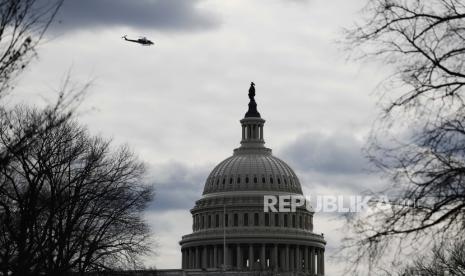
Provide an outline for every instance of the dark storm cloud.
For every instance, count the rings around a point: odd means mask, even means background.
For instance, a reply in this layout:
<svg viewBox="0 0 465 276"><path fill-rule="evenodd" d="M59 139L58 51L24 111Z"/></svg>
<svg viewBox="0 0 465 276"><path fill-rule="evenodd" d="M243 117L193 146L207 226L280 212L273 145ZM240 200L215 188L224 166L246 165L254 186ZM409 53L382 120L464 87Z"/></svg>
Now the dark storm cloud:
<svg viewBox="0 0 465 276"><path fill-rule="evenodd" d="M317 172L323 174L338 174L338 175L363 173L367 167L367 163L363 155L361 150L363 143L352 136L344 134L324 135L320 133L307 133L298 137L295 141L284 147L280 154L293 166L299 170L307 172Z"/></svg>
<svg viewBox="0 0 465 276"><path fill-rule="evenodd" d="M383 190L386 186L386 179L382 179L375 169L364 156L362 149L364 142L347 133L335 133L331 135L326 135L319 133L307 133L297 137L294 141L285 146L279 155L293 167L298 175L302 186L309 192L315 194L345 194L356 195L370 191L378 191Z"/></svg>
<svg viewBox="0 0 465 276"><path fill-rule="evenodd" d="M216 16L198 7L201 1L195 0L139 0L135 1L131 0L70 0L65 1L56 19L56 24L53 25L52 30L65 31L80 29L89 29L116 26L123 26L146 29L171 30L184 30L203 29L211 27L218 23Z"/></svg>
<svg viewBox="0 0 465 276"><path fill-rule="evenodd" d="M155 198L150 207L151 210L172 210L177 209L188 210L193 207L196 200L200 199L202 193L205 180L207 178L209 171L213 168L201 167L192 167L179 163L172 162L162 165L153 166L150 177L155 188Z"/></svg>

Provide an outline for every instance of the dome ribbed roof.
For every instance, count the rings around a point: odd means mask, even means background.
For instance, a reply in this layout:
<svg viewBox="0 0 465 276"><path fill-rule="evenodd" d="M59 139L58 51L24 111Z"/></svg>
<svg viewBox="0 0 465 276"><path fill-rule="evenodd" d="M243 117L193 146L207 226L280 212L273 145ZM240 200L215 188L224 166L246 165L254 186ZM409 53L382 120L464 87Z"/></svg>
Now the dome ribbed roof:
<svg viewBox="0 0 465 276"><path fill-rule="evenodd" d="M295 173L285 162L271 154L271 150L264 148L262 150L236 151L234 155L224 160L215 167L208 177L205 185L203 194L236 191L258 191L285 192L302 194L301 185Z"/></svg>

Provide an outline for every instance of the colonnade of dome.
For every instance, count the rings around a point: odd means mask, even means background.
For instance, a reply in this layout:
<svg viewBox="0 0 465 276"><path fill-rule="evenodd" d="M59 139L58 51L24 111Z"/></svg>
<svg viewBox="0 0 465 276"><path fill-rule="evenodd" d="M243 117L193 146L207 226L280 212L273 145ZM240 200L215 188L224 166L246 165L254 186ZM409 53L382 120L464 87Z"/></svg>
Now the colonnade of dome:
<svg viewBox="0 0 465 276"><path fill-rule="evenodd" d="M322 248L297 244L277 243L263 243L259 244L253 243L233 243L229 242L225 247L221 244L215 244L196 246L190 247L182 250L182 265L184 269L197 269L222 268L225 261L228 268L239 270L248 270L252 271L261 270L302 272L312 275L324 275L324 249ZM226 248L226 257L224 257L223 248Z"/></svg>

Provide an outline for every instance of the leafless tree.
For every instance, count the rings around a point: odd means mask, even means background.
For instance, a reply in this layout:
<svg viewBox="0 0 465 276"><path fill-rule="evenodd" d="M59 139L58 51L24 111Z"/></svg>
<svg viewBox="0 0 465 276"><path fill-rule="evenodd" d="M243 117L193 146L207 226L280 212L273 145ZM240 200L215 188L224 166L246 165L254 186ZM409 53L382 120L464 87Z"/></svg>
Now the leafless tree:
<svg viewBox="0 0 465 276"><path fill-rule="evenodd" d="M62 4L63 0L0 0L0 96L6 93L11 84L10 80L24 69L31 59L35 54L35 48L42 38Z"/></svg>
<svg viewBox="0 0 465 276"><path fill-rule="evenodd" d="M457 276L465 276L465 244L463 240L448 242L438 246L434 246L430 252L426 253L422 253L416 256L412 264L393 270L387 270L381 275L390 276L421 276L425 275L436 276L452 275Z"/></svg>
<svg viewBox="0 0 465 276"><path fill-rule="evenodd" d="M141 182L144 171L143 164L125 147L117 149L111 147L110 142L98 137L91 137L84 128L73 121L72 115L85 90L69 91L69 80L67 78L56 102L41 110L22 107L12 109L0 104L0 275L63 275L68 272L87 272L136 264L140 255L148 250L148 228L142 217L142 212L152 197L152 189ZM12 87L12 79L22 71L36 54L36 48L64 0L0 0L0 101Z"/></svg>
<svg viewBox="0 0 465 276"><path fill-rule="evenodd" d="M126 147L115 149L104 139L90 136L86 130L70 119L57 124L54 117L49 117L48 112L21 107L1 118L0 127L0 144L8 144L9 140L24 136L24 130L32 125L43 124L44 118L48 118L43 131L38 132L23 150L13 153L8 164L0 168L0 275L63 275L69 272L83 272L117 268L136 264L139 255L147 251L149 230L141 215L152 197L152 190L150 186L143 184L144 166ZM54 128L46 128L52 124Z"/></svg>
<svg viewBox="0 0 465 276"><path fill-rule="evenodd" d="M408 90L390 102L386 109L387 113L396 107L424 107L424 103L430 103L439 99L448 100L461 99L465 82L465 69L464 65L465 55L465 3L461 0L433 0L429 1L413 0L370 0L364 10L366 17L363 22L352 29L347 30L347 39L350 46L359 50L363 57L379 57L394 65L396 69L392 80L396 81Z"/></svg>
<svg viewBox="0 0 465 276"><path fill-rule="evenodd" d="M0 0L0 101L9 92L12 85L11 81L16 76L22 72L27 65L36 54L36 48L38 44L54 19L64 0ZM84 90L77 93L69 93L64 89L60 91L58 101L48 108L49 115L60 119L56 123L66 120L66 117L70 117L73 108L71 106L79 102L77 99L82 95ZM18 138L9 144L5 144L0 149L0 167L8 162L8 157L11 151L20 151L27 144L28 140L36 134L44 125L39 124L33 129L23 130L27 136ZM4 116L9 112L4 105L0 103L0 115ZM62 116L67 112L67 116Z"/></svg>
<svg viewBox="0 0 465 276"><path fill-rule="evenodd" d="M373 212L359 215L349 221L355 235L346 239L344 248L349 249L354 265L365 259L372 265L377 264L381 257L391 254L398 257L403 252L429 246L425 240L456 240L465 229L465 129L463 124L465 117L463 98L465 81L465 0L374 0L369 2L364 10L366 17L360 24L346 32L349 45L357 49L363 58L380 58L393 66L395 72L389 79L393 85L384 90L387 104L375 126L366 153L375 166L387 175L391 184L383 193L388 194L391 201L388 208L378 208ZM375 199L370 203L374 206L380 203Z"/></svg>

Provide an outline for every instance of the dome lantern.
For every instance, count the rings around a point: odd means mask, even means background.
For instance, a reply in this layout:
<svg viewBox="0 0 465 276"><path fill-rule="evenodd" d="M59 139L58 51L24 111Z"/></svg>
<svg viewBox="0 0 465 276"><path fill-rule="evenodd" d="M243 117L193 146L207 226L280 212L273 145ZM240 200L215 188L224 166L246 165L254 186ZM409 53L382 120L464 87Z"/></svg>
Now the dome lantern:
<svg viewBox="0 0 465 276"><path fill-rule="evenodd" d="M241 148L264 148L265 143L263 129L265 120L261 118L260 114L257 110L257 105L254 98L255 96L255 85L252 81L249 90L249 97L250 101L248 105L248 110L245 115L245 116L240 122L242 126L242 133Z"/></svg>

